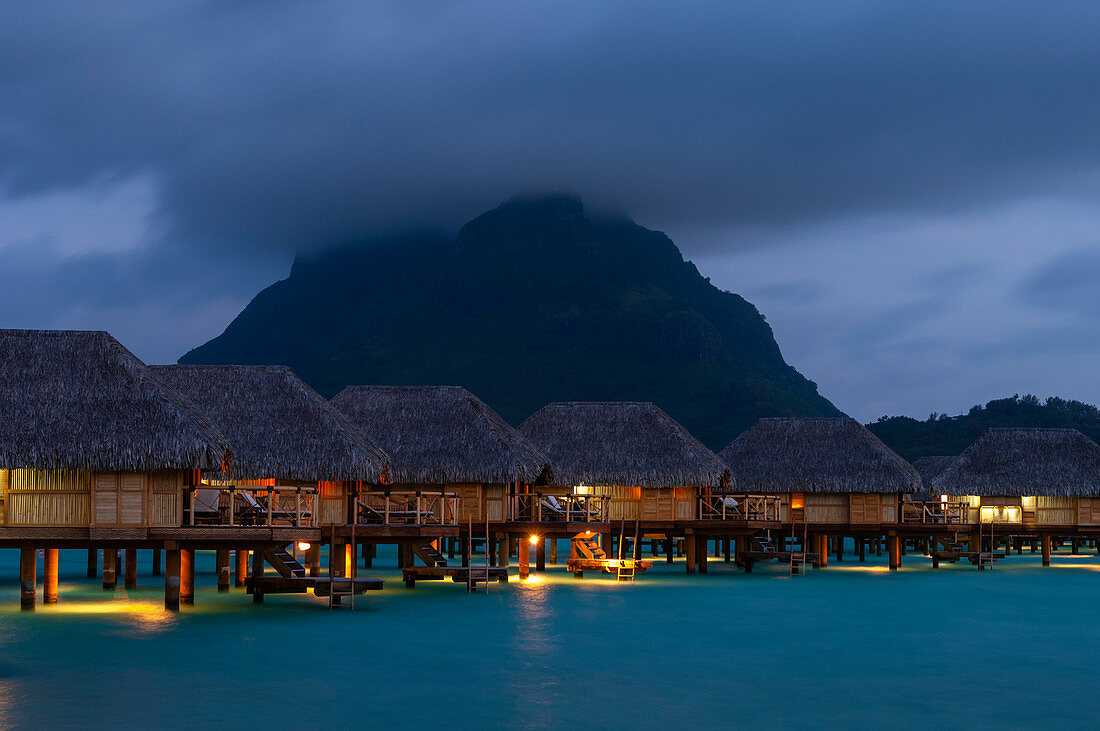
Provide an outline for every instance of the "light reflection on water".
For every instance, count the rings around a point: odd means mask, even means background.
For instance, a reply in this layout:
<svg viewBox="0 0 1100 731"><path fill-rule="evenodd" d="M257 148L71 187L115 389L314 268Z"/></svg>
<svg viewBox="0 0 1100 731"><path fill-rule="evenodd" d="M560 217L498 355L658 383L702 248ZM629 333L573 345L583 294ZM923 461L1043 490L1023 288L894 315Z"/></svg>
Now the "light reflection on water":
<svg viewBox="0 0 1100 731"><path fill-rule="evenodd" d="M103 592L96 581L83 579L83 552L62 550L61 603L29 613L18 612L17 551L0 551L0 725L134 727L160 724L219 727L255 725L257 708L274 727L327 727L334 716L349 725L478 727L742 725L817 726L952 725L1092 725L1092 670L1100 660L1100 626L1086 611L1100 600L1100 557L1055 555L1053 569L1041 569L1038 556L1012 557L987 573L963 563L932 570L923 556L905 556L902 572L888 572L882 557L863 564L850 560L792 579L780 565L758 565L751 576L712 560L708 576L684 576L682 563L658 564L632 584L588 573L578 581L561 568L472 595L453 582L420 582L412 592L403 588L391 554L384 552L370 575L385 578L389 589L358 601L356 612L332 612L314 596L270 596L262 607L238 590L221 595L214 590L213 556L199 553L196 604L177 615L163 611L162 580L142 572L138 589ZM953 681L943 692L881 695L854 691L902 677L916 686L949 670ZM989 683L989 667L1023 668ZM982 687L982 703L976 705L967 687Z"/></svg>

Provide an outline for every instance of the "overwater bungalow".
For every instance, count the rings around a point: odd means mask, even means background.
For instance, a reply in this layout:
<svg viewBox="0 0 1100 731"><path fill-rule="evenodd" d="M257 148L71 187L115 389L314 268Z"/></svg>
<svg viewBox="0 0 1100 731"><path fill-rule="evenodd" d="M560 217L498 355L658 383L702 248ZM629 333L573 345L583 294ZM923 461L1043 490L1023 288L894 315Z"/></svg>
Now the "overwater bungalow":
<svg viewBox="0 0 1100 731"><path fill-rule="evenodd" d="M201 412L166 386L138 359L106 332L0 330L0 545L22 548L23 607L33 608L35 599L36 547L45 549L45 602L57 601L57 549L62 548L104 548L103 577L106 588L114 588L119 548L126 548L126 584L131 585L136 575L136 547L166 547L169 570L176 572L175 599L178 605L180 551L172 531L181 527L184 511L183 497L200 470L231 469L232 457L228 437Z"/></svg>
<svg viewBox="0 0 1100 731"><path fill-rule="evenodd" d="M1015 428L991 428L931 481L932 495L942 495L942 501L959 504L959 522L970 526L971 552L979 552L983 533L988 540L996 535L1035 536L1043 541L1043 565L1048 564L1052 536L1100 536L1100 446L1075 429Z"/></svg>
<svg viewBox="0 0 1100 731"><path fill-rule="evenodd" d="M398 535L407 527L421 527L434 546L422 540L409 542L399 560L410 586L417 578L469 576L447 561L434 539L444 534L430 535L431 527L457 527L463 530L463 564L469 564L470 539L485 540L497 568L506 569L508 554L516 549L513 543L522 538L525 545L535 523L542 538L551 533L553 520L574 523L598 520L589 503L562 501L544 488L552 471L548 457L467 389L450 386L349 386L332 399L332 404L390 454L390 480L384 488L360 494L358 517L360 524L387 526L388 533ZM432 572L415 570L413 556L420 558Z"/></svg>
<svg viewBox="0 0 1100 731"><path fill-rule="evenodd" d="M816 553L819 562L827 562L829 536L879 537L887 533L891 568L897 568L900 555L896 531L900 495L919 492L922 483L916 470L856 420L846 417L834 418L763 418L733 441L718 455L728 464L741 492L781 496L780 519L785 527L779 538L802 542L803 553ZM858 550L863 551L863 540L857 540Z"/></svg>
<svg viewBox="0 0 1100 731"><path fill-rule="evenodd" d="M153 365L152 372L176 392L190 400L226 434L234 448L234 458L229 470L206 470L186 493L184 521L188 533L207 540L228 540L227 535L246 536L257 533L276 542L262 550L253 565L253 576L246 579L247 551L237 550L237 577L260 602L265 592L314 590L338 602L330 583L313 581L319 574L318 556L321 540L330 543L330 578L355 578L355 541L344 527L353 522L355 500L361 492L372 490L387 477L388 455L287 367L278 366ZM219 585L229 588L229 550L218 549ZM310 577L294 555L298 544L305 548ZM276 570L280 578L262 576L264 560ZM353 581L354 588L366 590L369 584Z"/></svg>
<svg viewBox="0 0 1100 731"><path fill-rule="evenodd" d="M731 488L730 470L708 449L695 439L685 428L652 403L622 402L574 402L549 404L525 420L518 429L549 456L555 466L554 482L577 495L604 497L608 501L607 518L623 538L662 535L669 545L675 536L687 536L688 571L694 571L697 552L705 560L707 535L694 533L695 523L700 520L700 499ZM618 559L611 549L612 535L609 530L600 541L601 556L583 536L574 537L575 565L602 568ZM637 540L629 553L636 557ZM592 560L591 566L580 559Z"/></svg>

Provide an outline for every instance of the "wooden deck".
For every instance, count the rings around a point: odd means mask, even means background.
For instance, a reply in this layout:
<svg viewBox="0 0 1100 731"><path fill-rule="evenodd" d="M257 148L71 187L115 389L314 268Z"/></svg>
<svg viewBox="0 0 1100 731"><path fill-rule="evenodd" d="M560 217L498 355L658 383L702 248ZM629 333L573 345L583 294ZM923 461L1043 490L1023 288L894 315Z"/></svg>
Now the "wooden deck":
<svg viewBox="0 0 1100 731"><path fill-rule="evenodd" d="M402 569L403 577L406 587L414 589L416 581L442 581L449 576L454 583L465 583L469 586L480 582L484 582L486 578L486 567L442 566L411 566ZM488 580L503 583L508 583L508 569L503 567L488 567Z"/></svg>
<svg viewBox="0 0 1100 731"><path fill-rule="evenodd" d="M357 595L383 589L383 581L379 579L359 578L350 579L346 578L331 579L327 577L291 576L265 576L261 577L246 577L244 581L247 593L252 594L269 594L306 593L312 588L316 596L327 597L334 582L337 592L345 593L352 588Z"/></svg>

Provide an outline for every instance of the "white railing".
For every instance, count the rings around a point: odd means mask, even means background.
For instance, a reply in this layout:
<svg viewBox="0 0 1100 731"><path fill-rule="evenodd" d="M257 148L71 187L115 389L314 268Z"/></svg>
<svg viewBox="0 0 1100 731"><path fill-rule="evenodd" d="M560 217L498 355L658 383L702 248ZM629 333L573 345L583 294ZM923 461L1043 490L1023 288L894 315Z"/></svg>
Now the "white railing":
<svg viewBox="0 0 1100 731"><path fill-rule="evenodd" d="M780 518L781 497L777 496L740 494L720 494L700 497L699 519L704 520L765 521L779 522Z"/></svg>
<svg viewBox="0 0 1100 731"><path fill-rule="evenodd" d="M184 519L186 526L257 526L270 527L279 526L310 527L314 525L316 488L292 486L218 486L201 485L186 488L187 496Z"/></svg>
<svg viewBox="0 0 1100 731"><path fill-rule="evenodd" d="M965 524L970 522L970 506L968 501L950 501L932 500L928 501L908 500L903 500L901 504L901 523L914 524Z"/></svg>
<svg viewBox="0 0 1100 731"><path fill-rule="evenodd" d="M356 502L358 524L397 525L458 525L459 497L457 493L437 492L386 492L362 492Z"/></svg>
<svg viewBox="0 0 1100 731"><path fill-rule="evenodd" d="M606 522L608 514L609 496L581 494L536 492L515 495L511 496L509 518L514 521L527 522Z"/></svg>

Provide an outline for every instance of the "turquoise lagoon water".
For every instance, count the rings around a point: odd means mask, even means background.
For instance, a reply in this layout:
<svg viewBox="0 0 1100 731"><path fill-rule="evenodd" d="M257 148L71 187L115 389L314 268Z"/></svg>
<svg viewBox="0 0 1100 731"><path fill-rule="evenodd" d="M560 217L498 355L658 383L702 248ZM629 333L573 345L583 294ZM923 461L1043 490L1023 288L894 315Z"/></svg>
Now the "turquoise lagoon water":
<svg viewBox="0 0 1100 731"><path fill-rule="evenodd" d="M489 594L468 595L460 584L433 582L404 589L390 549L382 548L376 568L362 573L387 579L388 588L358 601L356 612L333 612L313 596L274 596L258 607L241 591L216 593L213 553L198 554L196 605L175 616L164 612L161 579L149 576L149 554L142 552L138 589L108 593L84 577L84 551L61 551L61 604L31 613L18 612L17 551L0 550L0 727L323 727L336 723L353 727L540 727L573 724L599 727L764 726L1016 727L1060 724L1096 726L1095 675L1100 664L1100 557L1055 555L1053 568L1043 570L1036 555L1014 556L987 573L966 564L932 570L924 557L908 555L901 572L886 572L883 558L844 562L791 579L779 565L760 566L749 576L713 560L708 575L685 576L682 560L668 567L662 561L633 585L595 577L577 581L555 566L539 582L492 585Z"/></svg>

